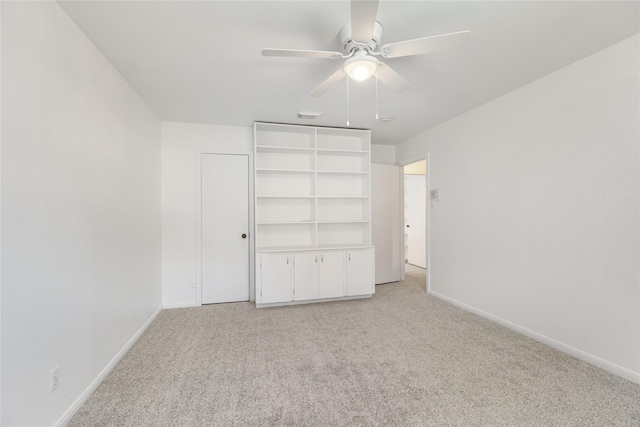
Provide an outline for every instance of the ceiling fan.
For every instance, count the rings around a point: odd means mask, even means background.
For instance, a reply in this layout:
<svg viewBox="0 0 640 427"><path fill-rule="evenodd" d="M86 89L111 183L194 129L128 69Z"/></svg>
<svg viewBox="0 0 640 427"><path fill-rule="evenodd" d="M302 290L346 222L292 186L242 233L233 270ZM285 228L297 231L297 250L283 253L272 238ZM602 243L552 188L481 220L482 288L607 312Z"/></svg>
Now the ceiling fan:
<svg viewBox="0 0 640 427"><path fill-rule="evenodd" d="M408 56L425 54L445 50L453 49L466 45L471 39L471 31L463 31L391 43L380 46L380 42L383 31L383 27L376 19L379 1L351 0L351 22L347 23L340 31L340 36L343 52L310 50L266 48L262 50L262 56L298 57L328 59L345 59L343 66L330 76L315 89L310 95L316 97L322 95L346 76L358 81L366 80L375 74L378 80L396 92L400 92L410 87L409 83L389 66L378 59L380 57L387 59Z"/></svg>

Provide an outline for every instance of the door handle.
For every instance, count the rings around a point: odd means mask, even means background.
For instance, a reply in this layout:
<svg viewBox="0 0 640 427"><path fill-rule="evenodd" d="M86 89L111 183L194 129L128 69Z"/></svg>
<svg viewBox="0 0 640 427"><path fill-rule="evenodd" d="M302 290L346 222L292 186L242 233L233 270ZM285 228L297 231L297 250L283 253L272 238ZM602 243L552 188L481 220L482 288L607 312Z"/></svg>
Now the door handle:
<svg viewBox="0 0 640 427"><path fill-rule="evenodd" d="M240 236L244 239L248 236L246 235L248 234L244 233Z"/></svg>

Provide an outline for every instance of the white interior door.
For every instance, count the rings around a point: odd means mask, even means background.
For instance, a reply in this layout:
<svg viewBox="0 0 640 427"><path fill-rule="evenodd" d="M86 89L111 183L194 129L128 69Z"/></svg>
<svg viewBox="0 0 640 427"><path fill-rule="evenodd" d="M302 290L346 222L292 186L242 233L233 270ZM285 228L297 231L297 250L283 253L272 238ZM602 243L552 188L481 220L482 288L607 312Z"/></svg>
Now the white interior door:
<svg viewBox="0 0 640 427"><path fill-rule="evenodd" d="M248 155L239 155L203 154L201 166L201 186L202 250L202 304L242 301L249 301L249 170Z"/></svg>
<svg viewBox="0 0 640 427"><path fill-rule="evenodd" d="M426 268L426 179L425 175L405 175L405 216L406 220L405 227L405 234L407 237L407 262L422 268Z"/></svg>

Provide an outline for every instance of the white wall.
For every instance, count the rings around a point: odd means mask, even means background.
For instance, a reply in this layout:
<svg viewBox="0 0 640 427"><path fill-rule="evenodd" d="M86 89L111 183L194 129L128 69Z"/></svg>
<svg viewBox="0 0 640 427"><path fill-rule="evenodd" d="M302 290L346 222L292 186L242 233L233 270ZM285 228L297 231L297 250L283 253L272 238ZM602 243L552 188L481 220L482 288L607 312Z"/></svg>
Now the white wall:
<svg viewBox="0 0 640 427"><path fill-rule="evenodd" d="M371 144L371 162L373 163L393 165L395 164L395 153L396 147L391 145L387 145Z"/></svg>
<svg viewBox="0 0 640 427"><path fill-rule="evenodd" d="M401 185L400 181L401 175L401 170L398 166L374 163L371 168L372 240L375 247L375 280L376 284L393 282L401 280L404 266L402 259L402 232Z"/></svg>
<svg viewBox="0 0 640 427"><path fill-rule="evenodd" d="M396 151L398 162L423 157L430 151L430 187L440 189L441 197L431 214L431 289L436 295L484 315L627 378L640 382L639 165L639 36L634 36L510 93L403 143Z"/></svg>
<svg viewBox="0 0 640 427"><path fill-rule="evenodd" d="M159 120L55 2L2 2L2 202L2 425L50 426L67 418L97 382L161 307L161 157ZM60 372L59 389L49 393L50 370L59 365Z"/></svg>
<svg viewBox="0 0 640 427"><path fill-rule="evenodd" d="M2 154L1 156L2 138L2 120L1 107L0 109L0 243L1 241L1 214L2 210L1 205L2 205L1 188L1 162ZM0 4L0 82L2 81L1 73L2 55L2 8ZM1 243L0 246L0 332L2 329L2 325L1 321L2 317L2 313L1 292L2 287L1 282L2 275L1 270ZM0 385L2 384L2 378L1 369L2 363L1 359L2 349L1 344L2 346L1 333L0 336ZM1 426L2 414L2 395L1 391L2 387L0 386L0 424ZM0 99L2 101L1 89L2 85L0 83Z"/></svg>
<svg viewBox="0 0 640 427"><path fill-rule="evenodd" d="M162 200L163 216L162 220L163 240L162 244L163 274L163 304L165 308L194 306L199 304L200 285L199 263L197 251L199 211L198 207L200 153L250 154L250 166L252 170L253 146L253 129L249 127L240 127L162 122ZM251 237L251 252L253 253L253 238Z"/></svg>

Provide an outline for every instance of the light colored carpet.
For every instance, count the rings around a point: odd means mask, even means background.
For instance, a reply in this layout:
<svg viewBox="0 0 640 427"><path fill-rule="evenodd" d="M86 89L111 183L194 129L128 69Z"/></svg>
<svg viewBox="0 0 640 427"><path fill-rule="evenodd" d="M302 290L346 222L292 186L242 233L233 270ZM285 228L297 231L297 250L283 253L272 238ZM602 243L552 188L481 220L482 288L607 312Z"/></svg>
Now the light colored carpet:
<svg viewBox="0 0 640 427"><path fill-rule="evenodd" d="M71 421L70 426L421 426L459 425L568 426L640 426L640 385L636 385L425 294L423 275L411 273L405 282L378 286L373 299L277 308L257 309L250 302L163 311Z"/></svg>

